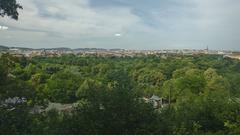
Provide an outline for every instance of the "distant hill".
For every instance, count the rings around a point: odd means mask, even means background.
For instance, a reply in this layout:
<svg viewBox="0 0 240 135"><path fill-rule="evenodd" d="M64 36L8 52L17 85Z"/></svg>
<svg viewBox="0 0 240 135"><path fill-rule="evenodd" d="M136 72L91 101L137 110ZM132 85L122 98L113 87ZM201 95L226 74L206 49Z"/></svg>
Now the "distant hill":
<svg viewBox="0 0 240 135"><path fill-rule="evenodd" d="M9 47L8 47L1 45L0 46L0 51L5 51L9 50Z"/></svg>
<svg viewBox="0 0 240 135"><path fill-rule="evenodd" d="M2 45L0 45L0 51L7 51L11 49L16 49L26 51L41 50L45 50L49 51L53 50L60 51L123 51L124 49L115 48L113 49L96 48L77 48L73 49L65 47L49 48L35 48L19 47L9 47Z"/></svg>
<svg viewBox="0 0 240 135"><path fill-rule="evenodd" d="M33 50L35 49L23 47L11 47L8 49L13 49L26 50Z"/></svg>
<svg viewBox="0 0 240 135"><path fill-rule="evenodd" d="M106 51L108 49L98 48L77 48L72 50L79 51Z"/></svg>
<svg viewBox="0 0 240 135"><path fill-rule="evenodd" d="M58 48L42 48L45 50L51 50L64 51L71 51L73 49L64 47L60 47Z"/></svg>

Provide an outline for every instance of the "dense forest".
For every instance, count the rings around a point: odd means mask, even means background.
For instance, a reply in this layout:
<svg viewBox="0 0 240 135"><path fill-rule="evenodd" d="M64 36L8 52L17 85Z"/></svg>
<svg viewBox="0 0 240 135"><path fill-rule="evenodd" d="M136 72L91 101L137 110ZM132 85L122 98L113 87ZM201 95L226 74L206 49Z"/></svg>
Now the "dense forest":
<svg viewBox="0 0 240 135"><path fill-rule="evenodd" d="M0 61L0 134L3 135L236 135L240 134L240 61L224 57L220 55L169 56L152 55L137 57L93 57L95 56L83 57L69 55L58 57L36 57L32 58L18 57L14 57L8 54L2 54ZM153 103L145 101L154 95L162 99L164 105L160 107L153 107ZM60 110L54 109L47 109L50 103L65 105L72 105L71 109Z"/></svg>

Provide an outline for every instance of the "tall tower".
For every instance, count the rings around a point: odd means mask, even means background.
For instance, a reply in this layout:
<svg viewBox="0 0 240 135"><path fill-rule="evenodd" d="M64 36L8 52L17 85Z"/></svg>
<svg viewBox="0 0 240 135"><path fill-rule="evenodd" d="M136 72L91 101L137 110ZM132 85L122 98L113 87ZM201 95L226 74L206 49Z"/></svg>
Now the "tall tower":
<svg viewBox="0 0 240 135"><path fill-rule="evenodd" d="M207 45L206 49L204 49L205 54L208 54L209 52L209 47Z"/></svg>

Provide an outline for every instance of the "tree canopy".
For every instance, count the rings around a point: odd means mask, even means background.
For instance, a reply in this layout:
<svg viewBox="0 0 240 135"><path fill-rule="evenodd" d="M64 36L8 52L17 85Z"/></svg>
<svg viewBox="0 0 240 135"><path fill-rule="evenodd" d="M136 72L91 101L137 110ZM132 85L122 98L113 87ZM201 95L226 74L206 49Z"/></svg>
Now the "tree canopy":
<svg viewBox="0 0 240 135"><path fill-rule="evenodd" d="M18 14L18 9L23 9L23 7L19 4L15 1L17 0L0 0L0 16L5 17L3 16L8 16L12 18L13 19L18 20L19 12Z"/></svg>
<svg viewBox="0 0 240 135"><path fill-rule="evenodd" d="M240 71L238 67L240 63L238 60L224 58L220 55L215 55L171 56L164 58L158 55L152 56L124 57L106 57L86 56L82 57L70 55L58 57L32 57L34 58L17 57L7 54L1 54L0 59L0 134L17 135L43 135L47 134L54 135L68 134L71 135L87 135L91 134L102 135L110 135L114 134L119 135L156 135L160 134L169 135L233 135L240 134L240 90L239 79ZM150 101L151 97L158 97L162 104L156 107L154 106L155 101ZM20 101L13 103L13 99L24 99L25 102Z"/></svg>

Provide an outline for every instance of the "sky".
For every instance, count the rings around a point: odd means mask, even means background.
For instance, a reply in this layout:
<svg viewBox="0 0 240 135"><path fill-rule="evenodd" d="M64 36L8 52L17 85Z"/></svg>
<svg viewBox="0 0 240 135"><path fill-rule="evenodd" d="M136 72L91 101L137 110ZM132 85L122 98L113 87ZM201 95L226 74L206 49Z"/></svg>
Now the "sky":
<svg viewBox="0 0 240 135"><path fill-rule="evenodd" d="M20 15L18 21L13 20L8 17L0 18L0 45L23 47L40 48L62 47L77 48L111 48L134 49L203 49L208 46L210 49L227 50L240 50L240 0L60 0L16 0L23 6L23 10L19 10Z"/></svg>

